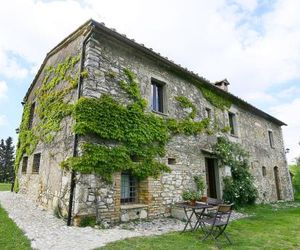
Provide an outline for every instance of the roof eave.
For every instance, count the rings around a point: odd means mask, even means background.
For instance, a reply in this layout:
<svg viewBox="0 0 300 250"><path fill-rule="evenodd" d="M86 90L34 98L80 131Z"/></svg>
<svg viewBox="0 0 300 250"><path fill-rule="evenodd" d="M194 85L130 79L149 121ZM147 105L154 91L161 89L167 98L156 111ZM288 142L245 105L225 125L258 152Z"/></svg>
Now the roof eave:
<svg viewBox="0 0 300 250"><path fill-rule="evenodd" d="M31 84L23 100L26 101L30 92L34 85L43 68L46 63L48 58L63 46L77 37L84 32L87 27L93 27L112 36L118 40L120 40L131 46L160 61L174 69L191 77L195 80L200 84L204 84L215 91L226 97L228 97L236 101L248 109L260 116L272 121L280 126L287 125L283 122L259 109L248 103L242 99L230 93L219 88L212 83L208 80L189 70L175 63L167 58L162 56L158 53L157 53L141 44L139 44L132 39L127 38L126 36L119 33L107 27L102 23L97 22L92 19L90 19L82 25L72 33L64 39L47 54L37 74Z"/></svg>

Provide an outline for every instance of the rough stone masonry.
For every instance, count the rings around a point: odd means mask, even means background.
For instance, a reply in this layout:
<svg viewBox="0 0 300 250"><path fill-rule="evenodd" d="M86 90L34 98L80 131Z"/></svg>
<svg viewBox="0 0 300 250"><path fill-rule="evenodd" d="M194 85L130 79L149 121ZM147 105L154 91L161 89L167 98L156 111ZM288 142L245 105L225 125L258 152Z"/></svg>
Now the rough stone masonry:
<svg viewBox="0 0 300 250"><path fill-rule="evenodd" d="M60 63L68 56L75 56L81 53L81 61L77 71L88 70L88 77L82 80L79 91L80 97L97 98L104 94L109 94L120 103L128 103L125 93L118 84L118 80L124 69L131 69L136 75L140 86L142 97L148 100L147 112L153 112L158 116L181 119L191 112L190 108L183 109L175 100L175 96L186 96L196 107L197 111L195 120L199 121L209 116L214 118L223 126L229 126L231 131L227 136L231 141L240 143L250 154L251 168L259 194L258 202L271 202L279 199L292 200L293 194L285 154L281 127L284 123L227 92L229 82L223 81L213 84L147 48L92 20L79 28L49 52L26 95L24 100L31 103L35 102L35 90L41 86L44 75L43 68ZM77 173L73 204L74 223L84 216L94 215L102 222L126 221L134 219L152 218L158 216L169 216L174 203L182 200L182 192L188 188L195 189L194 175L202 176L205 180L207 188L205 192L208 196L222 197L223 177L230 175L230 166L217 166L217 162L212 153L212 146L223 133L219 132L213 135L201 134L195 136L179 135L173 136L167 145L165 157L158 158L160 162L165 163L171 168L172 172L163 174L157 179L149 178L135 183L135 197L131 197L133 202L121 202L122 198L130 195L128 189L122 180L122 173L115 173L112 184L105 183L100 176ZM58 210L66 217L69 205L71 173L60 168L60 163L67 158L73 156L74 148L74 134L72 129L74 122L71 117L65 117L61 123L61 130L56 133L54 141L50 143L39 142L33 154L28 156L28 163L22 171L22 160L18 175L20 182L20 192L26 194L50 210ZM230 97L233 102L229 110L224 111L215 107L205 99L196 84L207 84L214 92ZM86 141L102 143L93 136L80 136L74 149L81 153L80 145ZM154 86L158 87L161 110L153 110ZM38 174L32 171L33 159L36 152L41 154ZM77 99L77 93L75 89L70 93L73 104ZM63 89L66 84L62 81L58 87ZM32 123L38 122L35 115Z"/></svg>

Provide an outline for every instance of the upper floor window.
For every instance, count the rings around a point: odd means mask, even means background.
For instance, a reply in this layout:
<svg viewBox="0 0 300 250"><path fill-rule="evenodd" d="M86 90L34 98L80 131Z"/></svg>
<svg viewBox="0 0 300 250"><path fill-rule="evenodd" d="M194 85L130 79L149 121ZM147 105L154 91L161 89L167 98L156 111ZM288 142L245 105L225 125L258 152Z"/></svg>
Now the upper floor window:
<svg viewBox="0 0 300 250"><path fill-rule="evenodd" d="M266 174L266 167L264 166L262 166L262 174L265 178Z"/></svg>
<svg viewBox="0 0 300 250"><path fill-rule="evenodd" d="M33 124L34 115L35 111L35 103L32 103L30 109L29 120L28 129L31 129Z"/></svg>
<svg viewBox="0 0 300 250"><path fill-rule="evenodd" d="M22 173L26 173L27 171L28 161L28 157L26 156L23 157L22 166Z"/></svg>
<svg viewBox="0 0 300 250"><path fill-rule="evenodd" d="M211 109L209 108L205 108L205 117L211 119Z"/></svg>
<svg viewBox="0 0 300 250"><path fill-rule="evenodd" d="M268 130L269 143L271 148L274 148L274 143L273 132L270 130Z"/></svg>
<svg viewBox="0 0 300 250"><path fill-rule="evenodd" d="M41 158L41 154L39 152L38 154L34 154L33 161L32 169L32 173L39 173L40 163Z"/></svg>
<svg viewBox="0 0 300 250"><path fill-rule="evenodd" d="M164 111L164 84L156 81L152 79L151 84L151 108L154 112L155 111L163 113Z"/></svg>
<svg viewBox="0 0 300 250"><path fill-rule="evenodd" d="M122 173L121 176L121 204L131 203L135 203L137 200L137 182L135 178L129 173Z"/></svg>
<svg viewBox="0 0 300 250"><path fill-rule="evenodd" d="M229 119L230 133L231 135L235 135L237 134L236 123L236 115L233 113L229 112L228 115Z"/></svg>

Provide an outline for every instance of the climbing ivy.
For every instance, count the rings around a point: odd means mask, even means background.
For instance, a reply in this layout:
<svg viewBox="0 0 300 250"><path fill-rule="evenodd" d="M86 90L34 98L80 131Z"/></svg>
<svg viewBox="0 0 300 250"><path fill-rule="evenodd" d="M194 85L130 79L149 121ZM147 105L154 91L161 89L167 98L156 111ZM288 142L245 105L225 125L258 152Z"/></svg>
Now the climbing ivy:
<svg viewBox="0 0 300 250"><path fill-rule="evenodd" d="M182 108L191 108L192 111L190 112L189 117L189 118L194 119L196 117L197 111L196 107L187 97L183 96L176 96L175 98L179 103Z"/></svg>
<svg viewBox="0 0 300 250"><path fill-rule="evenodd" d="M85 98L81 98L76 104L74 108L73 116L76 122L73 131L79 135L96 135L98 139L105 143L100 144L84 143L82 146L82 155L78 157L72 157L63 162L62 166L66 168L70 168L83 173L95 173L101 175L105 181L111 181L113 173L123 171L129 171L140 180L150 176L156 177L163 172L169 172L170 168L163 164L157 161L156 156L165 156L165 146L172 134L178 134L183 133L189 135L194 135L205 131L208 127L210 121L207 118L197 122L192 120L194 119L197 111L195 105L185 97L176 97L182 108L189 107L192 109L191 115L183 120L167 119L145 111L147 103L142 97L135 74L126 68L124 71L125 78L119 82L119 86L128 96L131 101L129 105L124 105L120 104L109 95L102 95L99 99Z"/></svg>
<svg viewBox="0 0 300 250"><path fill-rule="evenodd" d="M99 139L109 142L114 142L113 145L105 145L105 143L100 145L88 143L83 144L83 151L81 156L77 157L73 157L64 162L61 166L70 168L83 173L96 173L102 176L106 181L111 181L113 172L124 171L129 171L139 179L143 179L149 176L157 177L162 172L168 172L171 170L164 164L162 164L156 160L156 156L163 156L165 153L165 146L169 138L168 128L163 118L151 113L143 112L146 106L146 102L141 96L137 81L135 76L130 70L124 70L127 79L119 82L120 86L127 94L133 102L125 106L120 104L110 96L106 95L102 95L99 99L81 98L75 105L73 116L76 122L74 129L75 133L82 135L94 134Z"/></svg>
<svg viewBox="0 0 300 250"><path fill-rule="evenodd" d="M199 122L188 119L180 120L179 121L175 119L169 118L171 119L167 119L167 125L169 130L174 134L179 134L194 135L199 134L205 132L209 133L210 129L209 131L210 119L208 118L206 118L200 121Z"/></svg>
<svg viewBox="0 0 300 250"><path fill-rule="evenodd" d="M60 124L63 118L71 114L73 109L73 105L69 103L71 99L70 91L77 87L79 75L74 69L80 58L79 56L65 58L65 61L55 66L46 67L43 73L44 77L42 81L41 87L34 92L36 104L35 109L36 121L33 127L29 129L30 117L30 112L32 103L28 101L24 104L24 108L23 115L20 127L18 148L16 153L15 170L17 172L22 158L24 154L31 155L34 151L39 141L50 143L53 139L56 133L61 129ZM64 82L67 84L64 88L59 88L58 84ZM86 76L87 72L83 71L82 77Z"/></svg>
<svg viewBox="0 0 300 250"><path fill-rule="evenodd" d="M218 94L213 90L207 88L201 85L197 85L205 99L210 102L213 106L222 110L229 109L231 106L232 102L227 98L223 97Z"/></svg>
<svg viewBox="0 0 300 250"><path fill-rule="evenodd" d="M169 172L170 168L158 161L156 156L165 156L165 146L172 134L179 134L194 135L205 132L210 133L209 125L211 121L207 118L200 121L194 121L197 111L195 106L188 98L181 96L175 97L182 108L189 108L193 110L185 120L167 119L145 111L147 104L146 100L142 98L137 79L134 73L127 69L124 70L124 79L119 82L119 86L128 96L131 101L126 105L120 104L109 95L102 95L99 99L81 98L74 104L70 103L72 97L70 93L72 89L76 88L79 77L88 77L88 72L84 71L80 74L74 74L73 69L79 60L79 57L68 57L65 61L54 67L50 66L45 69L42 85L35 93L37 104L36 113L38 118L32 129L29 129L29 120L31 103L25 103L23 117L20 129L19 144L16 159L16 167L19 166L23 154L30 155L35 149L38 142L50 143L60 129L60 124L63 118L72 114L75 121L74 132L80 135L95 135L103 144L87 143L82 144L82 154L77 157L71 157L62 162L63 167L70 168L83 173L95 173L100 175L107 181L111 181L113 173L120 171L130 171L138 178L143 179L149 176L157 177L161 172ZM65 81L68 85L63 88L58 88L58 84ZM111 78L116 79L114 74Z"/></svg>
<svg viewBox="0 0 300 250"><path fill-rule="evenodd" d="M253 184L253 178L249 170L249 154L242 148L240 144L231 142L225 137L219 137L217 144L214 145L213 150L216 155L219 162L219 166L227 166L231 167L232 177L224 177L224 191L223 196L224 200L235 203L238 206L254 203L258 195L256 187Z"/></svg>

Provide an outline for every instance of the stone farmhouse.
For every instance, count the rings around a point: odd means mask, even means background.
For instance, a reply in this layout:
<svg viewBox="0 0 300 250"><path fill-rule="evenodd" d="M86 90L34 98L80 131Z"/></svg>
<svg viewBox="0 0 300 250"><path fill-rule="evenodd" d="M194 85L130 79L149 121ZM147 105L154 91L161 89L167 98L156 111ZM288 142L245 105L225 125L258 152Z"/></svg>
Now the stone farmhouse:
<svg viewBox="0 0 300 250"><path fill-rule="evenodd" d="M206 183L205 195L222 198L223 192L223 177L231 175L230 166L219 166L212 149L219 136L226 136L230 141L240 143L250 154L250 168L258 193L257 202L270 202L278 200L293 200L293 193L285 153L281 127L286 124L228 92L229 83L226 79L219 82L213 83L138 43L94 20L89 20L61 42L47 54L23 101L24 109L23 117L19 132L19 139L16 166L19 192L24 193L48 209L57 211L72 220L88 215L95 215L103 221L112 222L141 218L170 215L172 205L181 200L183 190L196 188L192 176L202 176ZM200 125L203 119L210 119L211 133L176 133L167 140L160 138L165 128L160 122L167 119L182 121L193 121ZM122 124L123 118L115 116L115 106L123 115L126 105L139 115L142 106L146 115L140 117L149 122L129 124L129 130L123 131L115 124ZM154 143L134 144L134 135L143 135L138 126L150 127L152 121L159 125L144 137L155 137ZM144 178L137 178L126 168L126 164L138 174L139 159L149 167L143 173L154 171L154 177L150 174ZM91 171L75 158L94 151L90 159L86 157L87 164L94 165L95 171ZM96 107L106 102L110 105L105 112L91 106L97 102ZM84 109L79 106L73 110L78 100L82 103L90 103ZM185 105L179 102L178 95L191 102ZM157 148L165 141L165 152L161 153ZM162 169L166 166L171 170L158 174L157 169ZM74 168L63 167L72 161ZM146 156L136 151L140 146ZM90 123L81 120L82 117L88 117ZM105 124L107 131L97 129ZM157 153L154 161L151 149ZM140 93L135 89L134 82L137 83ZM127 157L129 146L132 153ZM107 114L102 119L100 114ZM116 147L123 144L127 147ZM88 142L91 147L84 146Z"/></svg>

